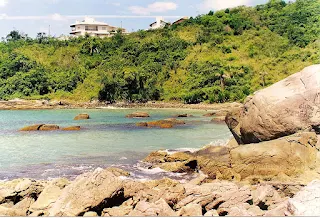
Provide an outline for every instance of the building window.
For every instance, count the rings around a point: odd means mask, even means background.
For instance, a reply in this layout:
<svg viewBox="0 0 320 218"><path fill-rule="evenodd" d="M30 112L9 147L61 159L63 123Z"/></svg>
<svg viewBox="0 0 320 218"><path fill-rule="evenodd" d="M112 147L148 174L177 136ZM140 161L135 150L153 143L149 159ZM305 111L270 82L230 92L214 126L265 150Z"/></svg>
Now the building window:
<svg viewBox="0 0 320 218"><path fill-rule="evenodd" d="M98 31L98 26L85 26L85 30L88 31Z"/></svg>
<svg viewBox="0 0 320 218"><path fill-rule="evenodd" d="M107 28L106 27L102 27L102 30L107 30Z"/></svg>

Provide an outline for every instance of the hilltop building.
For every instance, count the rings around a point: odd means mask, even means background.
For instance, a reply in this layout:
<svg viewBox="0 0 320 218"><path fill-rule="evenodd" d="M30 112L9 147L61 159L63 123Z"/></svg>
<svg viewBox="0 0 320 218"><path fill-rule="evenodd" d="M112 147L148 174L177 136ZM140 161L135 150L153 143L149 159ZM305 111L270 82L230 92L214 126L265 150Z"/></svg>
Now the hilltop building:
<svg viewBox="0 0 320 218"><path fill-rule="evenodd" d="M182 23L190 19L188 18L190 17L186 17L180 18L180 19L176 21L171 24L165 21L164 20L162 17L158 17L157 16L156 21L151 24L150 23L150 28L148 29L159 29L163 28L167 25L177 25Z"/></svg>
<svg viewBox="0 0 320 218"><path fill-rule="evenodd" d="M109 24L97 21L93 18L86 17L83 21L76 21L76 23L69 26L72 28L70 35L78 37L79 36L84 36L87 34L91 36L95 36L103 38L104 37L109 37L113 35L120 29L122 33L126 33L126 30L122 28L111 26Z"/></svg>
<svg viewBox="0 0 320 218"><path fill-rule="evenodd" d="M159 29L163 28L168 24L170 23L165 22L163 18L162 17L158 17L157 16L156 21L151 24L150 25L150 29Z"/></svg>
<svg viewBox="0 0 320 218"><path fill-rule="evenodd" d="M190 17L185 17L181 18L178 20L172 23L172 25L177 25L182 23L190 19L188 18Z"/></svg>

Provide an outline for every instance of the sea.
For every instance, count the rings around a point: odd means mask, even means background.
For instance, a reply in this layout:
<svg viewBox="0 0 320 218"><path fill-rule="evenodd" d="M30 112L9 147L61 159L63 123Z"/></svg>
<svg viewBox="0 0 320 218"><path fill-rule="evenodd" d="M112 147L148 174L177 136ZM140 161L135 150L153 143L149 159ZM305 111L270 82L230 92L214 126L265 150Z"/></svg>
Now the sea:
<svg viewBox="0 0 320 218"><path fill-rule="evenodd" d="M102 108L100 109L78 109L0 111L0 180L10 180L18 178L26 178L48 180L60 177L64 177L71 180L83 173L95 170L97 168L118 167L129 171L136 179L155 179L163 177L186 177L182 174L169 175L161 169L152 169L141 161L151 152L159 150L165 150L172 152L183 150L194 151L208 145L225 145L232 135L224 123L217 123L211 122L211 118L202 116L209 111L177 109L132 109ZM178 114L190 114L194 116L180 119L186 121L186 125L178 126L171 129L137 127L135 123L171 118ZM81 126L81 131L67 132L63 131L37 132L20 132L20 128L35 124L55 124L61 127L76 126ZM128 114L137 111L142 111L150 114L150 118L131 119L124 117ZM88 113L92 119L77 121L73 120L75 116L81 113Z"/></svg>

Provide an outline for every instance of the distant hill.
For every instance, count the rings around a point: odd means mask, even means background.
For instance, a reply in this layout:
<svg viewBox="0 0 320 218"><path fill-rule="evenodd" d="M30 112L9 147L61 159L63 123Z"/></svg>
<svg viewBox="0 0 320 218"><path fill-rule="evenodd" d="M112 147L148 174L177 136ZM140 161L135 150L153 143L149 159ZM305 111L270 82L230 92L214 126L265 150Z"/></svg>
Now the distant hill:
<svg viewBox="0 0 320 218"><path fill-rule="evenodd" d="M60 41L41 34L34 40L13 31L9 34L6 41L0 43L0 99L24 98L29 99L65 99L77 101L87 101L95 99L110 101L126 100L136 102L150 100L181 101L187 103L240 101L257 90L270 85L307 66L320 62L320 2L316 0L299 0L288 4L283 1L273 0L266 4L253 7L240 7L213 12L198 16L178 25L170 26L160 30L141 31L125 36L119 33L112 38L103 39L86 37L64 41Z"/></svg>

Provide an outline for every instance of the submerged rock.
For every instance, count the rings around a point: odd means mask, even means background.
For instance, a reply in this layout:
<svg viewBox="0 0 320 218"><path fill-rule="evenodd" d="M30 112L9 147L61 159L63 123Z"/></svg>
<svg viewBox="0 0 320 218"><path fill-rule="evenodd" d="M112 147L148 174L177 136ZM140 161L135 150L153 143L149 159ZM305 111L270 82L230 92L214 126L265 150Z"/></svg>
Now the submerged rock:
<svg viewBox="0 0 320 218"><path fill-rule="evenodd" d="M146 118L151 116L147 113L145 112L144 112L136 112L126 115L126 118Z"/></svg>
<svg viewBox="0 0 320 218"><path fill-rule="evenodd" d="M90 119L90 118L89 114L85 114L84 112L84 114L80 114L75 117L74 120L85 120Z"/></svg>
<svg viewBox="0 0 320 218"><path fill-rule="evenodd" d="M285 79L267 88L257 92L252 97L248 97L243 107L228 114L226 118L226 122L237 141L241 144L257 143L263 141L267 141L290 135L300 131L310 131L313 129L317 132L317 128L320 124L320 65L314 65L304 69L300 72L292 75Z"/></svg>

